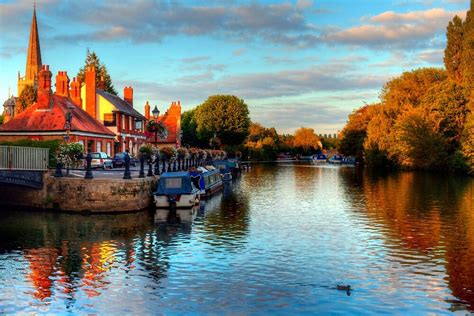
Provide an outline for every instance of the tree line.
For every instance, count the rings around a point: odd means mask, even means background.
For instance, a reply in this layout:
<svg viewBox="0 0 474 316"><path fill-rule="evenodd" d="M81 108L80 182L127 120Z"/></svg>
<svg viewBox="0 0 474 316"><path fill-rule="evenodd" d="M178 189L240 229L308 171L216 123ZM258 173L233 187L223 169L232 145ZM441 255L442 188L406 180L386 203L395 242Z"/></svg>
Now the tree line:
<svg viewBox="0 0 474 316"><path fill-rule="evenodd" d="M407 72L387 82L380 93L380 102L363 106L349 115L348 121L341 133L338 149L343 154L356 156L370 166L400 167L405 169L442 170L474 174L474 13L470 9L464 21L456 15L447 27L447 44L444 57L445 68L422 68Z"/></svg>

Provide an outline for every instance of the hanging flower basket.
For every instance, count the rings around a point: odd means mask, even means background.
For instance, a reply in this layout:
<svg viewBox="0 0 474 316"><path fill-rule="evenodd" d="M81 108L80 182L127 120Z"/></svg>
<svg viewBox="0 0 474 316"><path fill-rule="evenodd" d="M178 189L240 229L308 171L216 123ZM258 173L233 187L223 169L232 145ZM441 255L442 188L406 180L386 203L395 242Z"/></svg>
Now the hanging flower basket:
<svg viewBox="0 0 474 316"><path fill-rule="evenodd" d="M168 137L168 132L166 128L162 122L156 122L155 120L151 120L147 123L146 127L146 131L147 137L150 137L156 134L159 139L164 139Z"/></svg>
<svg viewBox="0 0 474 316"><path fill-rule="evenodd" d="M187 149L183 147L181 147L177 149L177 152L178 158L182 159L187 158L189 158L189 154Z"/></svg>
<svg viewBox="0 0 474 316"><path fill-rule="evenodd" d="M192 147L194 148L190 148L189 151L190 158L195 159L198 157L199 153L199 149Z"/></svg>
<svg viewBox="0 0 474 316"><path fill-rule="evenodd" d="M176 159L177 155L177 151L174 147L168 146L160 149L161 157L168 160L172 160Z"/></svg>
<svg viewBox="0 0 474 316"><path fill-rule="evenodd" d="M153 154L153 149L151 145L152 144L145 144L141 146L140 145L139 152L139 156L142 157L142 156L147 159L149 159Z"/></svg>

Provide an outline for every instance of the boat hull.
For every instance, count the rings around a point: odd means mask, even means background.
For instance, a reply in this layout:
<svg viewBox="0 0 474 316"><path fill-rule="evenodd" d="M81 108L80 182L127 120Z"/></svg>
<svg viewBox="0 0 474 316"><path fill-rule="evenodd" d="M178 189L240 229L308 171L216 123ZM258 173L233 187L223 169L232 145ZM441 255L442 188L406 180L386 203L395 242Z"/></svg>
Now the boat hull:
<svg viewBox="0 0 474 316"><path fill-rule="evenodd" d="M224 186L223 182L221 181L219 181L219 182L205 189L200 191L200 196L202 199L206 199L209 198L216 193L222 190Z"/></svg>
<svg viewBox="0 0 474 316"><path fill-rule="evenodd" d="M173 202L170 203L170 201L174 201L176 208L191 208L196 205L200 203L200 198L199 191L195 190L197 191L190 194L186 194L180 195L178 199L175 195L155 195L154 198L155 204L157 208L168 208L172 206Z"/></svg>

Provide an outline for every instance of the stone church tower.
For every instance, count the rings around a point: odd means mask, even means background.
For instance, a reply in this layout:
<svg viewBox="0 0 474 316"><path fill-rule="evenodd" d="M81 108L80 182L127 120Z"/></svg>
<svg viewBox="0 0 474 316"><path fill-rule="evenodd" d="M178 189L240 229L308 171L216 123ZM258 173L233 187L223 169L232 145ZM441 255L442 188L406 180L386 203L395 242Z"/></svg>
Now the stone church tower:
<svg viewBox="0 0 474 316"><path fill-rule="evenodd" d="M41 69L42 65L40 45L39 38L36 15L36 4L34 8L31 27L30 34L27 59L26 62L26 70L24 78L20 76L20 71L18 74L18 97L26 86L31 85L37 87L38 85L38 75Z"/></svg>

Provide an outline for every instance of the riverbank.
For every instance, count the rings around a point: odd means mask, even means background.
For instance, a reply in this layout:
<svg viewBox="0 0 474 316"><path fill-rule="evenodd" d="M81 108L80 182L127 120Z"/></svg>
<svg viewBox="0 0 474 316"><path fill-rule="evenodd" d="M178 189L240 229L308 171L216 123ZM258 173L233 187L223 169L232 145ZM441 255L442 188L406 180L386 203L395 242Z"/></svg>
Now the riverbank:
<svg viewBox="0 0 474 316"><path fill-rule="evenodd" d="M51 210L62 212L78 212L109 213L130 212L139 211L148 208L152 203L152 193L155 188L159 176L129 179L130 180L103 178L85 179L72 177L54 178L49 172L44 174L43 179L44 184L42 189L34 189L17 186L2 186L0 192L0 205Z"/></svg>

